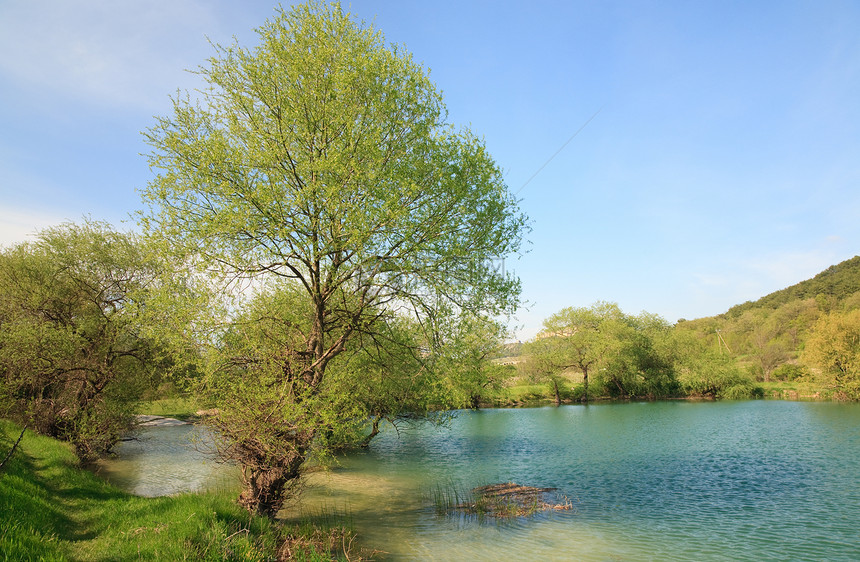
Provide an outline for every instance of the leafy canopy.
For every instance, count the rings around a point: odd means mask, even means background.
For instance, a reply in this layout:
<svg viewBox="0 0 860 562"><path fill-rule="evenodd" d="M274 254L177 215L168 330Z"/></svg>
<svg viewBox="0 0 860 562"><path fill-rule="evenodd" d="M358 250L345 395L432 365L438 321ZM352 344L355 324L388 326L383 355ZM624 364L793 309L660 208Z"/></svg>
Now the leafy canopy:
<svg viewBox="0 0 860 562"><path fill-rule="evenodd" d="M211 362L205 389L220 401L222 434L234 440L226 446L245 467L246 487L242 500L250 509L274 514L283 499L282 489L296 478L306 457L331 434L334 439L363 412L390 416L392 400L370 401L374 383L388 396L404 395L390 388L392 365L416 366L421 388L432 389L412 349L417 341L429 349L444 341L450 318L460 315L494 315L513 311L518 302L520 280L497 269L493 260L517 252L528 223L482 142L467 129L457 130L448 123L441 95L422 68L398 46L386 46L380 32L356 22L336 4L307 3L279 12L258 30L260 41L256 48L216 47L216 54L198 72L210 86L199 98L176 97L172 115L161 117L145 135L153 150L149 158L158 175L143 191L142 225L186 253L186 262L235 278L255 278L255 286L271 287L246 311L241 303L233 309L237 324L220 343L219 360ZM385 341L385 367L379 370L371 361L338 362L340 355ZM361 392L330 392L347 388L350 377ZM421 404L421 398L411 395L407 404Z"/></svg>
<svg viewBox="0 0 860 562"><path fill-rule="evenodd" d="M280 13L258 31L261 41L257 48L220 47L207 66L197 70L210 85L202 100L175 99L173 116L163 117L145 136L154 149L149 162L161 174L142 193L152 210L143 221L231 271L248 275L266 272L297 279L318 304L328 304L343 286L372 304L404 302L419 308L432 307L438 294L460 306L489 307L501 312L515 306L518 280L497 273L485 259L517 252L526 222L482 142L467 130L457 132L446 122L442 97L421 67L398 47L385 48L381 32L357 24L336 5L308 4ZM338 322L350 323L350 312L332 303L328 308Z"/></svg>
<svg viewBox="0 0 860 562"><path fill-rule="evenodd" d="M832 313L819 319L815 326L804 351L804 359L820 369L822 378L846 397L853 400L860 399L860 309L844 313Z"/></svg>
<svg viewBox="0 0 860 562"><path fill-rule="evenodd" d="M41 231L34 242L21 244L0 253L0 381L0 412L45 434L72 442L81 458L92 458L110 449L130 423L134 402L150 378L158 356L157 346L143 334L143 305L158 276L158 267L135 236L114 231L104 223L88 222L81 225L67 224Z"/></svg>

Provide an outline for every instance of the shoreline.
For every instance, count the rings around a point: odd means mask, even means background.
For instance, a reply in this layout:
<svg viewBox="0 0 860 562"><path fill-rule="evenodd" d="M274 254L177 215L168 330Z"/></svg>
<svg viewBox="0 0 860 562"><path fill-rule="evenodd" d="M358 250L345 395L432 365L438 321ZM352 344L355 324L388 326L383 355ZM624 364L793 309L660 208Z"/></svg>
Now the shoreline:
<svg viewBox="0 0 860 562"><path fill-rule="evenodd" d="M140 414L135 416L136 420L136 427L164 427L182 425L191 425L191 422L185 421L170 417L154 415Z"/></svg>

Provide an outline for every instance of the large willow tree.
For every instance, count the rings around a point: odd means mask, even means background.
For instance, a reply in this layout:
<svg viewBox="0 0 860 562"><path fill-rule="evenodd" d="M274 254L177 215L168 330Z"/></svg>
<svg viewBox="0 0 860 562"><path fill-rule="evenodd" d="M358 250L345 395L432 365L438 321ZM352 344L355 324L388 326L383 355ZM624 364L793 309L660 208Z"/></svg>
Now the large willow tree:
<svg viewBox="0 0 860 562"><path fill-rule="evenodd" d="M279 12L259 29L258 47L216 47L216 54L198 72L209 86L198 100L189 96L174 99L174 110L146 133L157 177L143 190L144 224L195 256L187 263L201 263L241 277L281 277L300 288L302 322L291 326L285 317L285 344L277 351L278 369L266 368L265 385L255 387L256 401L229 400L229 379L253 378L256 366L275 360L270 346L251 346L268 357L246 358L247 369L211 369L210 386L218 386L223 416L233 407L235 424L220 427L244 469L245 487L241 500L251 511L275 514L322 431L333 429L318 396L326 381L326 369L357 337L372 338L382 316L409 313L428 329L427 343L433 345L435 320L447 313L479 312L492 315L513 310L518 300L519 280L496 269L497 258L517 252L527 222L481 140L448 124L442 97L421 66L399 47L386 45L380 32L353 20L338 4L310 3Z"/></svg>

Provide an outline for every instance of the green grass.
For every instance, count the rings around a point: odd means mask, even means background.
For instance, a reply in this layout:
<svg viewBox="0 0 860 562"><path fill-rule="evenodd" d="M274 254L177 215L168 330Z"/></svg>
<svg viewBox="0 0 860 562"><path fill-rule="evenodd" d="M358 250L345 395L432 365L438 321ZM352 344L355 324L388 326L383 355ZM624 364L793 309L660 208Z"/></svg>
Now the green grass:
<svg viewBox="0 0 860 562"><path fill-rule="evenodd" d="M494 401L502 403L515 403L530 402L554 399L554 397L550 391L549 386L545 384L519 384L510 386L503 387L494 398Z"/></svg>
<svg viewBox="0 0 860 562"><path fill-rule="evenodd" d="M251 516L234 503L236 490L155 498L146 498L130 495L106 483L93 474L80 468L70 446L28 431L0 475L0 561L55 560L105 561L110 560L275 560L287 540L299 560L331 560L325 544L337 542L332 536L345 543L352 541L349 531L324 529L319 527L289 528L265 518ZM0 459L4 456L21 430L11 423L0 419Z"/></svg>
<svg viewBox="0 0 860 562"><path fill-rule="evenodd" d="M194 397L177 397L173 398L165 398L146 401L140 403L137 409L137 414L155 415L185 420L195 417L197 411L203 409Z"/></svg>
<svg viewBox="0 0 860 562"><path fill-rule="evenodd" d="M827 400L833 398L834 391L819 383L801 380L783 381L759 382L755 384L763 389L764 397L769 398L775 398L799 400L817 400L815 399Z"/></svg>

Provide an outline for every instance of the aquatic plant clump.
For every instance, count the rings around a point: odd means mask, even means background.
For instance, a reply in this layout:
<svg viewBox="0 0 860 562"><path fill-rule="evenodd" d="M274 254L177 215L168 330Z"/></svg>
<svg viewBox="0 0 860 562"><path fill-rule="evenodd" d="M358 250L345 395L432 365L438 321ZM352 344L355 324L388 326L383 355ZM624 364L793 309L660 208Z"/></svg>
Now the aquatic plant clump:
<svg viewBox="0 0 860 562"><path fill-rule="evenodd" d="M433 500L438 514L462 514L498 518L527 517L541 512L569 510L573 508L572 502L566 497L556 495L557 488L544 488L521 485L513 482L507 482L473 488L469 493L461 494L455 489L436 489Z"/></svg>

